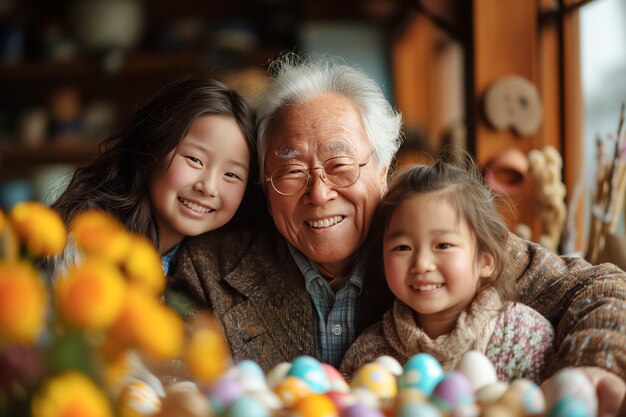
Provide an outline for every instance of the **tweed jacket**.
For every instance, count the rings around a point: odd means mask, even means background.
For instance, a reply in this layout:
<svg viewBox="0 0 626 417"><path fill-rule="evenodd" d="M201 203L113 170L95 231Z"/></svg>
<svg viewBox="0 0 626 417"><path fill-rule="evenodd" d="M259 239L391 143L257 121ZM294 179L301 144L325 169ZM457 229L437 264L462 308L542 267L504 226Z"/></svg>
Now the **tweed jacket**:
<svg viewBox="0 0 626 417"><path fill-rule="evenodd" d="M235 362L245 359L255 360L266 372L281 361L290 361L300 355L315 355L314 313L310 298L305 288L303 276L289 253L285 240L272 225L258 227L240 228L226 226L220 229L183 241L177 257L177 267L170 286L190 296L198 307L214 311L220 322ZM593 266L579 258L560 257L538 245L510 234L507 250L512 259L510 273L517 279L518 301L536 310L549 320L556 330L554 371L567 366L600 366L626 379L626 273L614 265L608 264ZM371 301L356 312L364 314L371 310ZM365 276L365 286L370 282L384 278ZM372 322L382 319L382 313L377 317L372 317Z"/></svg>

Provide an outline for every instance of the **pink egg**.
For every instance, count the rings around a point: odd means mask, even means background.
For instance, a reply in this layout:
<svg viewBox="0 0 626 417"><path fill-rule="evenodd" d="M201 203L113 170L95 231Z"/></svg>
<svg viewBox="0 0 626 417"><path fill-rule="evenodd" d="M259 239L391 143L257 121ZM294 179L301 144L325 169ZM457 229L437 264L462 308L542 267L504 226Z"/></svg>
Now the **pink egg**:
<svg viewBox="0 0 626 417"><path fill-rule="evenodd" d="M350 388L348 384L344 378L338 370L331 365L326 363L321 363L322 367L328 379L330 385L328 391L335 392L349 392Z"/></svg>

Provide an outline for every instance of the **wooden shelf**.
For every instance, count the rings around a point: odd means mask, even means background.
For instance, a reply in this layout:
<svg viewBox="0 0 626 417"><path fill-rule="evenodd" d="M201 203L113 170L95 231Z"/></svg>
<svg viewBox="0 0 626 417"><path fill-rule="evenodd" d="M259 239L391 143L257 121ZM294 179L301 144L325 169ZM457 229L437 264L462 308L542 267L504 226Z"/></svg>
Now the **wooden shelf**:
<svg viewBox="0 0 626 417"><path fill-rule="evenodd" d="M98 149L98 142L84 138L78 139L60 139L47 144L35 146L29 146L21 144L11 143L0 143L0 171L7 167L14 168L27 165L54 163L77 163L86 161L96 156Z"/></svg>

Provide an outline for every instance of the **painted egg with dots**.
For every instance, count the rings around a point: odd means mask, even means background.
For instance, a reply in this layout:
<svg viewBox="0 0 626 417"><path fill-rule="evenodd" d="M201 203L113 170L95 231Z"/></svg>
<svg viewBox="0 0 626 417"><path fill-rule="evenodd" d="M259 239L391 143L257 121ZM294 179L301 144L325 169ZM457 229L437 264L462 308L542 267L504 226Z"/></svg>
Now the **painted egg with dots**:
<svg viewBox="0 0 626 417"><path fill-rule="evenodd" d="M398 380L399 388L415 388L420 390L427 396L431 395L435 387L444 376L444 372L439 362L431 355L424 353L420 353L413 356L404 364L402 374Z"/></svg>
<svg viewBox="0 0 626 417"><path fill-rule="evenodd" d="M291 376L296 377L306 382L312 392L319 393L324 393L328 391L330 385L325 371L320 361L310 356L303 355L296 358L292 361L292 365L287 374L287 376Z"/></svg>
<svg viewBox="0 0 626 417"><path fill-rule="evenodd" d="M358 369L350 384L352 388L364 388L375 394L378 399L389 399L395 397L397 393L397 386L396 379L381 363L371 362Z"/></svg>

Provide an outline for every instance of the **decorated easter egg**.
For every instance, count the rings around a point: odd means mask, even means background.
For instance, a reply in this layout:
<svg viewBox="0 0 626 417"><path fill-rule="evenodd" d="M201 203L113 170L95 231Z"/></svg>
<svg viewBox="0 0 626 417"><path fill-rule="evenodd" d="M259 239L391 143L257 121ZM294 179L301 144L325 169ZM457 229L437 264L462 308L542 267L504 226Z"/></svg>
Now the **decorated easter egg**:
<svg viewBox="0 0 626 417"><path fill-rule="evenodd" d="M362 404L374 408L378 408L382 406L381 401L377 395L373 392L366 388L362 387L355 387L357 388L352 388L351 393L354 399L355 403Z"/></svg>
<svg viewBox="0 0 626 417"><path fill-rule="evenodd" d="M260 391L268 389L264 373L261 367L255 362L251 360L243 360L233 366L229 372L234 374L236 380L238 381L244 392Z"/></svg>
<svg viewBox="0 0 626 417"><path fill-rule="evenodd" d="M560 399L551 407L547 417L595 417L597 414L589 414L589 408L584 402L584 401L578 398L570 398L564 397Z"/></svg>
<svg viewBox="0 0 626 417"><path fill-rule="evenodd" d="M122 411L127 410L142 416L149 416L161 410L161 400L154 389L149 385L143 381L137 380L130 383L123 387L118 396L118 405Z"/></svg>
<svg viewBox="0 0 626 417"><path fill-rule="evenodd" d="M311 393L311 394L298 400L292 408L293 417L338 417L339 413L333 402L323 394L317 393Z"/></svg>
<svg viewBox="0 0 626 417"><path fill-rule="evenodd" d="M329 391L325 395L332 401L339 412L342 413L342 411L348 407L357 403L357 402L354 396L351 392Z"/></svg>
<svg viewBox="0 0 626 417"><path fill-rule="evenodd" d="M243 395L231 402L226 409L224 415L226 417L270 417L270 412L257 401L249 396Z"/></svg>
<svg viewBox="0 0 626 417"><path fill-rule="evenodd" d="M401 407L397 412L396 417L413 417L417 416L422 417L442 417L440 410L434 405L428 402L408 402Z"/></svg>
<svg viewBox="0 0 626 417"><path fill-rule="evenodd" d="M328 392L349 392L350 388L348 384L344 378L338 370L331 365L326 363L321 363L323 369L326 375L329 382Z"/></svg>
<svg viewBox="0 0 626 417"><path fill-rule="evenodd" d="M508 384L506 382L500 381L495 383L489 384L481 388L475 393L477 401L482 407L494 403L506 392L508 388Z"/></svg>
<svg viewBox="0 0 626 417"><path fill-rule="evenodd" d="M443 410L449 412L462 405L475 403L475 397L474 392L467 377L462 373L458 371L454 371L447 374L437 385L433 391L431 401Z"/></svg>
<svg viewBox="0 0 626 417"><path fill-rule="evenodd" d="M474 403L470 404L464 404L459 406L454 409L450 415L450 417L479 417L481 412L480 408L477 404Z"/></svg>
<svg viewBox="0 0 626 417"><path fill-rule="evenodd" d="M399 409L406 404L412 402L427 402L428 398L421 390L414 388L404 388L399 391L397 395L394 399L393 406L393 410L397 410L396 411L395 415Z"/></svg>
<svg viewBox="0 0 626 417"><path fill-rule="evenodd" d="M282 401L285 406L290 407L300 399L312 393L312 391L308 384L303 380L295 376L286 376L283 380L274 390L274 391Z"/></svg>
<svg viewBox="0 0 626 417"><path fill-rule="evenodd" d="M373 408L366 405L357 403L345 408L341 413L341 417L386 417L381 411L376 408Z"/></svg>
<svg viewBox="0 0 626 417"><path fill-rule="evenodd" d="M290 362L281 362L273 367L268 373L266 377L266 381L270 389L274 390L276 386L278 386L286 376L291 367L292 366Z"/></svg>
<svg viewBox="0 0 626 417"><path fill-rule="evenodd" d="M482 353L478 351L469 351L464 354L456 365L456 370L462 372L467 378L475 392L484 386L498 382L498 380L495 368L489 359Z"/></svg>
<svg viewBox="0 0 626 417"><path fill-rule="evenodd" d="M262 391L254 391L246 393L245 395L252 398L256 400L263 406L267 409L271 411L280 410L283 406L283 402L277 394L272 391L268 390Z"/></svg>
<svg viewBox="0 0 626 417"><path fill-rule="evenodd" d="M402 366L399 361L392 357L388 355L383 355L376 358L375 362L380 364L387 369L390 373L396 377L398 377L402 374L403 370Z"/></svg>
<svg viewBox="0 0 626 417"><path fill-rule="evenodd" d="M384 366L379 363L374 362L370 362L359 369L356 373L350 384L352 388L364 388L372 392L380 399L387 399L394 398L397 393L397 386L396 379Z"/></svg>
<svg viewBox="0 0 626 417"><path fill-rule="evenodd" d="M546 410L546 404L544 395L540 387L536 383L529 379L523 378L518 378L511 382L507 391L500 400L506 402L508 392L515 392L519 393L519 401L522 407L523 412L528 415L543 415Z"/></svg>
<svg viewBox="0 0 626 417"><path fill-rule="evenodd" d="M584 372L579 369L570 367L568 368L563 368L546 381L544 389L546 405L548 411L548 415L552 415L552 409L556 407L556 404L562 401L574 401L581 404L585 404L583 411L586 415L593 416L597 415L598 405L596 393L594 388Z"/></svg>
<svg viewBox="0 0 626 417"><path fill-rule="evenodd" d="M188 386L186 387L182 385L174 384L176 387L169 386L165 388L166 395L163 399L162 408L161 412L153 417L211 417L216 415L213 408L211 406L207 397L196 389L192 389Z"/></svg>
<svg viewBox="0 0 626 417"><path fill-rule="evenodd" d="M326 373L318 360L309 356L304 355L296 358L292 361L292 365L287 374L289 376L296 377L306 382L312 392L319 393L324 393L328 391L330 385Z"/></svg>
<svg viewBox="0 0 626 417"><path fill-rule="evenodd" d="M206 394L215 410L221 412L233 401L244 394L243 390L239 383L232 374L225 374L217 379L209 388Z"/></svg>
<svg viewBox="0 0 626 417"><path fill-rule="evenodd" d="M424 353L419 353L410 358L403 367L403 371L398 381L399 388L415 388L421 390L426 396L430 396L434 388L444 376L444 372L438 361L431 355Z"/></svg>

